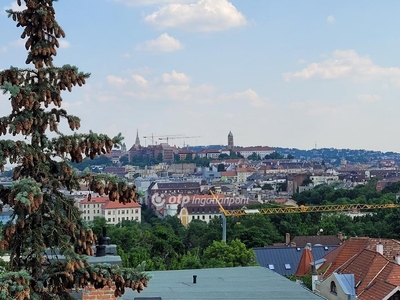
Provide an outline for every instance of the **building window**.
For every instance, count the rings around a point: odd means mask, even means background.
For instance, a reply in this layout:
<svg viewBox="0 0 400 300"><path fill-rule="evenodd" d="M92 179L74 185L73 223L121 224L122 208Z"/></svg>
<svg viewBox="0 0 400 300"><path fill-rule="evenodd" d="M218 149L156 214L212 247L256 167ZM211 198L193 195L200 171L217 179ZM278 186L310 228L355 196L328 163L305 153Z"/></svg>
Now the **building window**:
<svg viewBox="0 0 400 300"><path fill-rule="evenodd" d="M270 270L274 270L275 268L273 264L269 264L268 267Z"/></svg>
<svg viewBox="0 0 400 300"><path fill-rule="evenodd" d="M89 217L88 215L87 220L90 220L90 216Z"/></svg>
<svg viewBox="0 0 400 300"><path fill-rule="evenodd" d="M115 222L115 218L111 219L114 221L112 222Z"/></svg>
<svg viewBox="0 0 400 300"><path fill-rule="evenodd" d="M118 210L118 214L120 214L120 210Z"/></svg>
<svg viewBox="0 0 400 300"><path fill-rule="evenodd" d="M84 210L83 213L86 214L86 210Z"/></svg>
<svg viewBox="0 0 400 300"><path fill-rule="evenodd" d="M108 218L108 221L111 222L111 218Z"/></svg>
<svg viewBox="0 0 400 300"><path fill-rule="evenodd" d="M334 281L331 281L330 286L330 292L336 295L337 294L337 290L336 285Z"/></svg>
<svg viewBox="0 0 400 300"><path fill-rule="evenodd" d="M125 217L122 217L122 221L126 220L125 219Z"/></svg>
<svg viewBox="0 0 400 300"><path fill-rule="evenodd" d="M125 214L125 210L122 210L121 214Z"/></svg>
<svg viewBox="0 0 400 300"><path fill-rule="evenodd" d="M98 215L100 212L100 210L97 210Z"/></svg>
<svg viewBox="0 0 400 300"><path fill-rule="evenodd" d="M138 220L139 219L137 215L135 218L135 220Z"/></svg>
<svg viewBox="0 0 400 300"><path fill-rule="evenodd" d="M107 211L109 212L106 214L111 215L111 211Z"/></svg>
<svg viewBox="0 0 400 300"><path fill-rule="evenodd" d="M86 208L86 205L83 205L84 208Z"/></svg>
<svg viewBox="0 0 400 300"><path fill-rule="evenodd" d="M118 218L118 222L120 222L120 218Z"/></svg>
<svg viewBox="0 0 400 300"><path fill-rule="evenodd" d="M205 216L203 214L202 219L205 220Z"/></svg>
<svg viewBox="0 0 400 300"><path fill-rule="evenodd" d="M289 264L285 264L285 268L286 270L290 270L291 269L291 265Z"/></svg>
<svg viewBox="0 0 400 300"><path fill-rule="evenodd" d="M138 209L136 209L135 211L136 215L138 213Z"/></svg>

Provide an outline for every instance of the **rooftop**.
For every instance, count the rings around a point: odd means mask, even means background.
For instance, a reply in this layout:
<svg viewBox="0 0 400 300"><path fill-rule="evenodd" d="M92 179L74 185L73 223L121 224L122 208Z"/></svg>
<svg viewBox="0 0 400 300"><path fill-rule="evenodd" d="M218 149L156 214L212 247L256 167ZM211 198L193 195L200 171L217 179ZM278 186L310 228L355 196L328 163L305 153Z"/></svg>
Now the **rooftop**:
<svg viewBox="0 0 400 300"><path fill-rule="evenodd" d="M295 274L301 259L303 252L303 248L297 247L289 247L285 246L283 247L261 247L252 249L256 255L256 260L261 266L266 267L282 275L291 275ZM320 259L330 252L336 248L336 246L313 246L311 250L312 257L316 260Z"/></svg>
<svg viewBox="0 0 400 300"><path fill-rule="evenodd" d="M265 268L259 267L239 267L237 268L224 268L208 269L186 270L160 271L150 272L152 277L147 288L139 294L133 293L129 288L121 298L125 300L132 299L147 299L144 297L159 297L164 300L211 300L216 299L233 300L238 299L242 300L263 299L272 299L276 300L285 299L309 300L318 299L323 299L297 284ZM193 275L197 275L197 283L193 284Z"/></svg>

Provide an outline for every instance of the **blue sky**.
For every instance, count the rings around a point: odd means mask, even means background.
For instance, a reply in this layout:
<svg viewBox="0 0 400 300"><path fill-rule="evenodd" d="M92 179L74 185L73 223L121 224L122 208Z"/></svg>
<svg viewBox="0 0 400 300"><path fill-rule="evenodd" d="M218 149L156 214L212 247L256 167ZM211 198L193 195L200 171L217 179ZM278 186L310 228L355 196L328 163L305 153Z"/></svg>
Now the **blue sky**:
<svg viewBox="0 0 400 300"><path fill-rule="evenodd" d="M227 132L232 131L236 145L265 145L273 147L291 147L305 149L328 147L390 151L400 152L397 121L400 109L399 95L400 87L400 37L398 33L400 1L328 1L196 0L61 0L55 3L57 20L66 33L54 65L72 64L92 74L86 85L63 95L65 109L82 119L81 133L91 130L112 135L122 132L128 146L132 145L138 128L142 144L150 143L142 137L148 135L175 135L198 136L194 138L170 140L170 144L183 145L227 144ZM0 14L1 37L0 48L0 70L11 66L24 67L26 51L20 38L21 30L4 14ZM7 113L9 102L0 101L0 110ZM16 3L4 1L4 8L17 7Z"/></svg>

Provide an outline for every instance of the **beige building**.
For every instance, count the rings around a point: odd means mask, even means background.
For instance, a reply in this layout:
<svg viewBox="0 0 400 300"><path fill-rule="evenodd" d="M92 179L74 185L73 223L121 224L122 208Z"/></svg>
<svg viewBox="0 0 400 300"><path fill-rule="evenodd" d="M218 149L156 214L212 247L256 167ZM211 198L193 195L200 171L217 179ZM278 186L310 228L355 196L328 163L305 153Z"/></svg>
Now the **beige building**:
<svg viewBox="0 0 400 300"><path fill-rule="evenodd" d="M126 220L133 221L141 222L141 207L138 203L134 202L125 204L120 203L117 201L110 201L108 197L94 197L90 198L87 198L80 202L78 207L82 214L82 219L86 221L93 221L95 217L101 217L105 218L108 224L114 225Z"/></svg>
<svg viewBox="0 0 400 300"><path fill-rule="evenodd" d="M256 172L255 169L246 167L239 167L236 169L237 175L237 182L240 183L245 183L247 180L247 178Z"/></svg>
<svg viewBox="0 0 400 300"><path fill-rule="evenodd" d="M124 204L116 201L108 201L103 207L104 217L108 224L112 224L114 225L126 220L129 221L134 221L141 222L141 207L138 203L134 202Z"/></svg>

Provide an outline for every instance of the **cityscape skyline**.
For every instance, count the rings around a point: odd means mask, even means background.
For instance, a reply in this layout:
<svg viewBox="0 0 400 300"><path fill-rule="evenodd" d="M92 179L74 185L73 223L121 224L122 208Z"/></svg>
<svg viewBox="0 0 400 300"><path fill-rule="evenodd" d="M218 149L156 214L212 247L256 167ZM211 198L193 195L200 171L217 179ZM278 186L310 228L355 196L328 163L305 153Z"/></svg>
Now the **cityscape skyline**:
<svg viewBox="0 0 400 300"><path fill-rule="evenodd" d="M134 144L136 129L144 136L153 133L158 135L181 134L200 137L186 142L193 145L213 145L226 143L226 134L231 130L235 136L235 144L245 146L256 145L305 149L322 148L361 149L400 152L400 141L396 140L397 129L396 122L400 104L397 100L400 83L400 60L397 53L400 43L396 30L400 22L395 13L400 6L397 1L387 1L385 5L372 1L363 1L362 10L359 4L340 1L325 3L315 0L304 2L281 1L205 0L71 0L57 2L57 17L66 34L66 39L61 40L55 65L74 64L81 70L92 74L85 86L63 94L63 108L82 119L80 132L98 131L111 135L121 132L127 145ZM2 33L0 70L12 66L24 68L26 56L23 40L15 38L20 35L19 28L10 27L10 21L4 11L0 16L0 27L9 29ZM10 112L10 105L6 95L0 95L0 111ZM19 9L15 1L9 0L0 7Z"/></svg>

